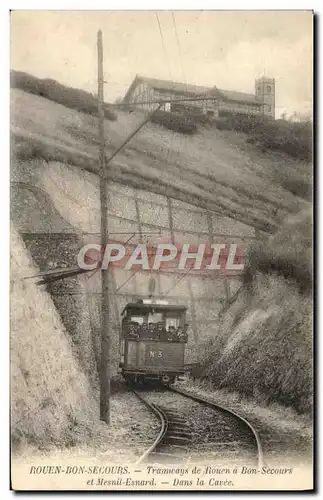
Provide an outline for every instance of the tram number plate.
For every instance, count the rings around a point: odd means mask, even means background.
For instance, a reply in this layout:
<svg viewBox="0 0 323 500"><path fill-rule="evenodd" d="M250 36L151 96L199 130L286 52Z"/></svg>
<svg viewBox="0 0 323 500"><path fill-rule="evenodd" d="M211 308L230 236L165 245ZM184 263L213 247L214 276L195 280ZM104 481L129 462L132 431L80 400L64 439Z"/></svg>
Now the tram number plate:
<svg viewBox="0 0 323 500"><path fill-rule="evenodd" d="M162 350L149 350L148 355L149 359L162 358L163 356Z"/></svg>

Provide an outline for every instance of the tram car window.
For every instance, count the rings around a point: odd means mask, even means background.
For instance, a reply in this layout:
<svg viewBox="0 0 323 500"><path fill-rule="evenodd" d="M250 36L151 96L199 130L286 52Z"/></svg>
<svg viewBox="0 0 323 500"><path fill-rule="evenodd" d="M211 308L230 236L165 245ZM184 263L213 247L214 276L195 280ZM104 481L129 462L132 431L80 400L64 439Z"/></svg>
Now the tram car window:
<svg viewBox="0 0 323 500"><path fill-rule="evenodd" d="M144 382L149 379L157 379L167 383L174 381L176 377L184 374L184 361L185 345L187 341L186 306L162 304L141 301L127 304L123 312L121 338L121 360L120 365L123 375L127 380Z"/></svg>
<svg viewBox="0 0 323 500"><path fill-rule="evenodd" d="M150 312L152 313L148 313L148 323L154 323L163 322L163 313Z"/></svg>
<svg viewBox="0 0 323 500"><path fill-rule="evenodd" d="M144 322L144 317L142 316L131 316L131 321L136 323L141 324Z"/></svg>
<svg viewBox="0 0 323 500"><path fill-rule="evenodd" d="M166 329L167 331L170 327L174 327L172 328L176 329L179 327L180 323L180 318L178 317L166 316Z"/></svg>

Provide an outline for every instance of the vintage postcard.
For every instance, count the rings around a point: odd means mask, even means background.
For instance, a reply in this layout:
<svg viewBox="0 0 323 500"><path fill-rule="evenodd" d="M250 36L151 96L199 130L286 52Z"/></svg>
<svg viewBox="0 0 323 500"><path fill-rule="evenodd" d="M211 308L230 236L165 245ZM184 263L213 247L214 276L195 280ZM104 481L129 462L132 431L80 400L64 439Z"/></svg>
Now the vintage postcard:
<svg viewBox="0 0 323 500"><path fill-rule="evenodd" d="M11 267L10 280L11 308L10 359L11 423L11 488L16 491L242 491L313 490L313 338L312 269L313 11L26 11L11 11L10 121L11 125L10 210Z"/></svg>

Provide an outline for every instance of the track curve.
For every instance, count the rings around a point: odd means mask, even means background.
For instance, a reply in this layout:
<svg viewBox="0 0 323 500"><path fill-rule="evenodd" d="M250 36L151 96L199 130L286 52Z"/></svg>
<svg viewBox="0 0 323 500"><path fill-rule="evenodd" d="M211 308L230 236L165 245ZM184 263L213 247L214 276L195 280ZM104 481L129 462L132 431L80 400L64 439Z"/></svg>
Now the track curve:
<svg viewBox="0 0 323 500"><path fill-rule="evenodd" d="M200 447L211 446L217 456L223 459L227 454L236 458L238 453L247 453L249 459L255 460L259 469L264 465L262 446L258 435L251 423L234 411L212 402L173 387L163 388L163 390L136 390L130 387L134 393L160 420L160 430L153 443L135 463L138 464L147 461L155 463L179 463L192 459ZM195 426L196 411L204 413L211 410L214 415L216 421L215 425L210 424L207 429L203 426L197 433ZM192 401L192 405L188 404L184 412L181 406L180 397ZM217 436L215 441L212 440L212 434ZM203 444L198 443L203 435Z"/></svg>
<svg viewBox="0 0 323 500"><path fill-rule="evenodd" d="M139 392L132 388L131 387L132 392L158 417L161 423L161 427L159 432L157 436L152 444L139 458L136 462L136 466L137 465L143 462L155 449L162 440L164 436L167 431L168 425L168 420L165 414L159 408L152 404L147 401Z"/></svg>
<svg viewBox="0 0 323 500"><path fill-rule="evenodd" d="M262 446L259 436L256 430L252 424L246 419L234 411L218 404L190 394L184 391L180 390L176 388L170 387L169 390L176 393L183 395L183 396L199 402L212 408L216 408L224 412L228 413L232 415L244 423L250 430L253 436L256 443L257 448L258 462L258 469L264 465L264 458Z"/></svg>

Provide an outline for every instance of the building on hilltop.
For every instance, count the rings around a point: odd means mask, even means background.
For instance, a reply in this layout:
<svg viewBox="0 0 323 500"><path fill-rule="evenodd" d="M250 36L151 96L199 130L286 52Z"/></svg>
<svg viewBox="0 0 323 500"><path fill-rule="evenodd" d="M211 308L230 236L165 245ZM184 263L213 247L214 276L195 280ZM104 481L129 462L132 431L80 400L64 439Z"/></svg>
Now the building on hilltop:
<svg viewBox="0 0 323 500"><path fill-rule="evenodd" d="M275 79L264 77L255 80L255 94L246 93L235 91L218 89L216 86L212 87L199 86L151 78L148 78L137 75L130 86L123 99L123 103L134 103L134 105L148 111L155 109L156 104L149 101L170 100L178 100L178 102L167 102L161 106L163 110L178 113L188 111L194 114L204 114L211 118L218 116L220 110L225 110L229 112L264 116L269 116L275 119ZM190 100L185 101L185 98Z"/></svg>
<svg viewBox="0 0 323 500"><path fill-rule="evenodd" d="M255 80L255 89L256 97L260 99L264 107L263 113L272 117L275 118L275 78L269 78L264 76L260 78Z"/></svg>

